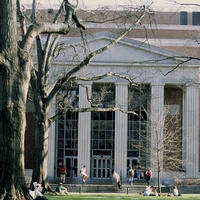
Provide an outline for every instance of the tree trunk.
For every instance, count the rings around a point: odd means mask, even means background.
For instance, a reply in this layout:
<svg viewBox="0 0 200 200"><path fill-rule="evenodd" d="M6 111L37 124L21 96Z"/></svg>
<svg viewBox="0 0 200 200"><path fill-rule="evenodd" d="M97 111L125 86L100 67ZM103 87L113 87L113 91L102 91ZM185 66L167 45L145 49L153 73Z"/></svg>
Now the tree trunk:
<svg viewBox="0 0 200 200"><path fill-rule="evenodd" d="M53 191L49 184L47 179L48 157L48 138L49 128L47 112L44 108L44 110L40 110L38 113L36 110L37 120L36 131L35 136L34 155L34 161L32 178L32 182L36 182L35 181L39 183L44 187L46 191Z"/></svg>
<svg viewBox="0 0 200 200"><path fill-rule="evenodd" d="M160 194L162 193L161 189L160 178L160 171L158 169L158 190Z"/></svg>
<svg viewBox="0 0 200 200"><path fill-rule="evenodd" d="M20 105L20 103L18 100L12 99L13 104L7 107L1 108L0 121L0 152L1 150L0 159L1 160L0 169L1 173L0 178L0 193L1 199L8 199L13 200L15 199L20 200L27 199L31 199L28 193L26 186L24 174L24 143L25 121L25 109L24 105ZM16 93L16 98L20 98ZM18 89L17 85L14 89Z"/></svg>
<svg viewBox="0 0 200 200"><path fill-rule="evenodd" d="M0 186L0 199L11 200L25 200L32 199L28 193L26 186L24 172L24 137L26 121L25 122L26 100L30 75L28 75L28 71L24 71L25 67L28 63L24 63L20 67L18 53L18 43L16 11L16 0L2 0L0 8L1 17L0 20L0 55L5 58L5 63L0 64L0 138Z"/></svg>

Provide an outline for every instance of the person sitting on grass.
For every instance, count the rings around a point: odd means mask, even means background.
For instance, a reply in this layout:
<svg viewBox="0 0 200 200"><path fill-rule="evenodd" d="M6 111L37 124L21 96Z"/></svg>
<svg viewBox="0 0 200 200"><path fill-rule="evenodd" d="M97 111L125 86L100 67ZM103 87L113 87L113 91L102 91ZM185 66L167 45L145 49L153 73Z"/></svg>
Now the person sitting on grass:
<svg viewBox="0 0 200 200"><path fill-rule="evenodd" d="M149 196L151 192L151 190L150 186L146 186L144 192L143 191L143 196ZM141 192L141 194L142 194L142 193Z"/></svg>
<svg viewBox="0 0 200 200"><path fill-rule="evenodd" d="M173 186L173 196L181 196L181 195L178 190L176 186Z"/></svg>
<svg viewBox="0 0 200 200"><path fill-rule="evenodd" d="M144 196L159 196L159 195L156 188L152 185L153 186L146 186L144 192L138 193L141 194Z"/></svg>
<svg viewBox="0 0 200 200"><path fill-rule="evenodd" d="M159 196L159 195L156 188L152 185L150 188L151 191L149 196Z"/></svg>
<svg viewBox="0 0 200 200"><path fill-rule="evenodd" d="M44 190L45 189L41 186L42 185L36 182L34 182L31 187L30 186L26 186L30 188L29 189L28 188L29 193L33 199L38 200L43 199L47 199L45 198L47 197L43 196Z"/></svg>
<svg viewBox="0 0 200 200"><path fill-rule="evenodd" d="M64 194L68 195L68 191L67 188L65 188L62 184L62 182L60 182L56 188L56 192L58 192L58 193L63 195Z"/></svg>
<svg viewBox="0 0 200 200"><path fill-rule="evenodd" d="M173 186L172 191L172 193L170 193L166 196L182 196L179 192L176 186Z"/></svg>

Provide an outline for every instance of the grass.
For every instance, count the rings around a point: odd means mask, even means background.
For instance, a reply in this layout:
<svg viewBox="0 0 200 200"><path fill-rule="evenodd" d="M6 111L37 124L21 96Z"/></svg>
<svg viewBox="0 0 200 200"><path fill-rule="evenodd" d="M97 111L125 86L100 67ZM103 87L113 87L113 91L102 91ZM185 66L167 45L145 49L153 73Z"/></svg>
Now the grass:
<svg viewBox="0 0 200 200"><path fill-rule="evenodd" d="M200 194L183 194L182 196L174 197L163 196L155 197L151 196L147 197L142 196L138 194L100 194L76 194L72 193L68 195L54 195L48 194L44 196L46 196L48 200L62 200L66 199L71 200L87 199L88 200L92 199L97 200L97 199L108 200L147 200L145 199L154 200L164 200L169 199L167 200L182 199L187 200L200 199Z"/></svg>

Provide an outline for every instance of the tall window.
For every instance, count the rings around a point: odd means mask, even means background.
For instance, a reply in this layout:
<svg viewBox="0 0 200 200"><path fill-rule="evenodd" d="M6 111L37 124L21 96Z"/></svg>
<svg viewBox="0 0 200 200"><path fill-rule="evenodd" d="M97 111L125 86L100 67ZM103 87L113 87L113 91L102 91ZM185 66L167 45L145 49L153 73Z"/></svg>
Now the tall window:
<svg viewBox="0 0 200 200"><path fill-rule="evenodd" d="M106 154L111 155L111 154L110 150L114 149L114 123L115 117L114 112L110 111L108 112L92 112L92 146L93 154L96 155L101 155Z"/></svg>
<svg viewBox="0 0 200 200"><path fill-rule="evenodd" d="M128 114L128 131L127 150L127 154L128 160L127 165L134 165L138 163L142 166L146 167L146 156L144 152L144 149L146 145L147 122L148 99L148 98L150 90L148 86L146 85L142 85L137 88L131 88L129 89L128 102L128 109L129 111L133 111L137 114Z"/></svg>
<svg viewBox="0 0 200 200"><path fill-rule="evenodd" d="M78 156L78 113L68 111L65 115L59 118L57 122L57 169L64 164L68 164L66 162L66 157L69 157ZM58 106L62 106L58 109L62 109L68 107L78 107L78 87L74 88L67 88L60 93L57 98Z"/></svg>
<svg viewBox="0 0 200 200"><path fill-rule="evenodd" d="M110 178L112 172L112 168L114 160L114 139L115 117L115 112L111 111L106 112L92 112L91 115L91 170L91 178ZM102 108L107 108L114 107L115 103L115 89L114 84L94 84L92 90L92 95L93 107Z"/></svg>

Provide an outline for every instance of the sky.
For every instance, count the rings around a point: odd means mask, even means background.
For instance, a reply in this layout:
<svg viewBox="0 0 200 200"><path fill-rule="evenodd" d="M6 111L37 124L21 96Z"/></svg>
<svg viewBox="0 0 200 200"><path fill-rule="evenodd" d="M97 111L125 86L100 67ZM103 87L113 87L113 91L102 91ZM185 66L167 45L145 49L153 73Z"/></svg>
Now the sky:
<svg viewBox="0 0 200 200"><path fill-rule="evenodd" d="M198 4L200 5L200 0L79 0L79 8L91 9L95 9L101 6L111 6L116 9L116 5L118 5L118 9L120 5L131 5L135 6L142 5L151 5L152 10L163 11L186 11L190 12L195 11L200 11L200 6L195 6L190 5L184 6L179 5L174 2L178 2L180 4ZM43 0L41 1L37 0L41 6L45 6L45 8L53 8L56 6L54 5L59 5L62 0ZM22 3L26 5L31 4L32 0L21 0ZM76 0L68 0L72 3L76 2Z"/></svg>

